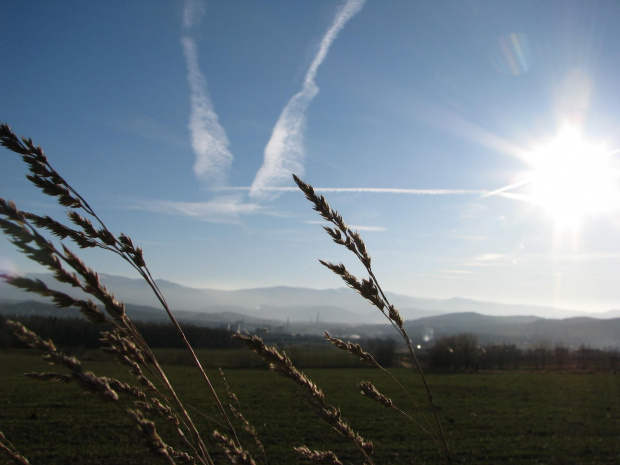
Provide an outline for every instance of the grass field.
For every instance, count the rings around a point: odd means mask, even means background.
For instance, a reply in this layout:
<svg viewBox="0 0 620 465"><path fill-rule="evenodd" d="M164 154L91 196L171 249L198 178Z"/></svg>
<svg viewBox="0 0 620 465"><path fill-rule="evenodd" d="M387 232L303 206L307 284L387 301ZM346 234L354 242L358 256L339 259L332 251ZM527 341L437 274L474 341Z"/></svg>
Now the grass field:
<svg viewBox="0 0 620 465"><path fill-rule="evenodd" d="M430 375L429 379L456 463L469 464L603 464L620 463L620 376L598 374L594 375L512 373L482 374ZM77 387L30 381L21 374L28 371L47 371L51 368L31 352L1 352L0 357L0 429L33 464L145 464L158 463L154 457L139 446L140 439L121 410L78 392ZM363 463L356 450L321 422L312 412L300 391L292 382L264 369L233 369L226 372L229 383L238 396L247 417L257 429L266 447L270 465L300 463L291 447L302 445L322 450L333 449L344 463ZM439 450L412 425L396 414L359 395L355 384L362 379L371 380L400 406L406 406L404 399L378 370L362 369L310 369L304 371L322 387L329 402L340 407L352 426L375 443L376 462L385 464L442 463ZM191 404L213 418L217 416L193 370L186 366L167 366L169 375ZM86 367L101 375L123 377L123 368L106 361L91 361ZM413 371L397 369L395 373L408 386L419 386ZM198 422L205 431L213 431L213 421L202 417ZM213 457L217 463L226 463L212 444ZM217 387L223 385L214 371L209 371ZM422 399L422 391L413 387L412 392Z"/></svg>

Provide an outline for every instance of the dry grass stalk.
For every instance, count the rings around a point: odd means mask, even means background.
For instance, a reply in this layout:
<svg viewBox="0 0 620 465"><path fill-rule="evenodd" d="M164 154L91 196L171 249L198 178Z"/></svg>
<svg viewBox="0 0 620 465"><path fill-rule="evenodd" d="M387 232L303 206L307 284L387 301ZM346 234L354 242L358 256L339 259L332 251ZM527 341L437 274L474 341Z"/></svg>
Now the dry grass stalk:
<svg viewBox="0 0 620 465"><path fill-rule="evenodd" d="M241 422L243 430L250 436L259 450L263 458L265 463L268 463L266 452L256 430L245 417L241 411L241 406L237 396L231 389L229 385L222 369L220 367L219 372L227 393L232 402L229 406L229 408L234 417Z"/></svg>
<svg viewBox="0 0 620 465"><path fill-rule="evenodd" d="M4 455L6 459L16 464L21 465L30 465L30 463L26 457L22 456L12 444L0 430L0 454Z"/></svg>
<svg viewBox="0 0 620 465"><path fill-rule="evenodd" d="M348 286L354 289L363 297L379 309L402 334L404 321L395 307L390 304L378 283L371 267L371 258L359 233L350 229L339 213L331 208L324 197L316 194L313 187L303 181L295 175L293 175L295 182L305 195L314 205L313 209L319 213L325 220L333 224L334 228L323 226L325 230L337 244L344 246L358 258L369 274L369 278L359 281L355 276L351 275L343 264L334 264L320 259L319 262L341 277Z"/></svg>
<svg viewBox="0 0 620 465"><path fill-rule="evenodd" d="M0 274L0 278L9 284L20 289L47 297L51 297L57 307L61 308L76 307L90 322L98 324L111 322L105 315L104 312L100 310L92 300L88 300L76 299L64 293L49 289L46 284L39 280L34 280L22 277L3 274ZM67 273L63 268L56 270L61 274ZM78 277L74 275L74 278L79 281ZM68 282L65 280L58 280L61 282Z"/></svg>
<svg viewBox="0 0 620 465"><path fill-rule="evenodd" d="M313 209L319 213L321 217L333 225L333 227L323 227L335 243L344 246L354 254L366 269L368 277L361 280L351 274L343 264L334 264L320 259L319 262L336 274L340 276L347 286L355 290L370 303L378 308L398 332L406 345L425 388L428 401L434 415L440 445L447 463L452 463L450 452L430 389L409 337L404 328L404 321L395 306L390 303L380 285L371 267L371 258L359 233L350 229L339 213L331 208L324 196L316 194L314 188L293 174L294 180L309 201L313 203Z"/></svg>
<svg viewBox="0 0 620 465"><path fill-rule="evenodd" d="M268 363L271 370L283 376L291 379L297 384L304 389L309 396L312 404L321 418L340 434L352 440L355 445L369 462L373 464L371 456L373 452L373 443L364 439L349 426L347 422L342 419L340 410L336 407L326 403L324 394L320 388L305 375L296 368L285 353L281 353L273 347L269 347L265 345L261 338L255 335L243 335L238 333L234 336L241 340L252 350L260 356Z"/></svg>
<svg viewBox="0 0 620 465"><path fill-rule="evenodd" d="M236 395L232 390L229 385L224 373L222 369L221 368L218 370L225 387L225 389L229 397L235 406L239 409L241 408L240 403Z"/></svg>
<svg viewBox="0 0 620 465"><path fill-rule="evenodd" d="M105 377L101 377L110 387L112 389L118 393L121 393L132 397L140 401L146 400L146 394L143 390L132 385L114 378Z"/></svg>
<svg viewBox="0 0 620 465"><path fill-rule="evenodd" d="M45 194L56 198L59 203L68 208L67 216L77 229L62 224L49 217L43 217L27 212L20 212L13 203L0 198L0 227L22 253L49 269L59 281L68 283L90 294L101 302L110 318L104 317L92 301L78 301L58 292L46 288L42 283L13 276L1 276L7 282L50 297L60 306L77 306L91 321L112 323L122 334L123 338L131 342L142 351L146 360L152 364L152 373L164 387L182 415L193 439L201 463L213 464L202 439L191 418L152 352L136 328L126 315L123 304L115 300L113 295L101 284L98 274L87 266L63 244L60 249L38 231L44 229L60 239L69 239L82 248L96 247L115 253L132 266L143 278L151 288L184 342L203 378L215 404L220 412L235 443L239 446L236 433L209 379L146 266L142 250L135 246L128 236L121 234L117 238L106 226L86 201L50 165L42 149L34 144L31 139L18 138L7 124L1 123L0 128L0 144L21 155L30 170L29 180ZM78 210L98 223L97 227ZM62 264L71 268L74 272L68 272ZM144 376L143 383L148 384Z"/></svg>
<svg viewBox="0 0 620 465"><path fill-rule="evenodd" d="M188 441L180 427L181 422L178 416L169 405L165 405L157 398L152 398L150 403L146 401L146 394L142 390L122 381L112 378L96 376L93 372L84 372L81 364L75 357L68 356L57 350L52 341L46 341L20 323L9 320L7 322L17 336L24 342L32 347L44 351L43 358L52 364L64 366L72 371L68 374L50 372L42 373L27 373L26 376L35 380L42 381L78 384L84 392L98 395L102 399L119 405L119 394L125 394L137 400L133 404L141 410L123 410L136 425L144 437L149 449L161 458L170 463L175 463L173 457L184 463L195 463L194 459L186 453L175 450L169 446L165 445L156 432L154 423L144 418L142 411L156 414L177 428L178 432L187 445L196 453L195 447Z"/></svg>
<svg viewBox="0 0 620 465"><path fill-rule="evenodd" d="M321 403L325 403L324 395L317 385L306 376L295 368L292 362L285 353L281 353L273 347L266 346L260 337L251 334L243 335L237 332L234 337L243 341L249 348L260 356L268 363L271 370L285 377L292 379L308 393L312 398Z"/></svg>
<svg viewBox="0 0 620 465"><path fill-rule="evenodd" d="M418 421L407 413L395 405L392 400L377 390L373 384L368 381L362 381L357 385L363 395L379 403L387 408L393 409L407 418L415 424L435 442L441 447L442 445L440 439L429 429L428 429Z"/></svg>
<svg viewBox="0 0 620 465"><path fill-rule="evenodd" d="M185 432L188 428L183 422L182 418L174 411L170 405L164 404L161 402L159 398L153 397L149 401L137 401L133 404L140 410L157 416L175 428L180 437L187 446L192 450L195 457L200 455L192 442L187 437ZM175 451L176 457L180 454L185 462L195 463L195 459L187 454ZM187 456L187 458L183 458L183 454Z"/></svg>
<svg viewBox="0 0 620 465"><path fill-rule="evenodd" d="M28 373L26 376L39 381L51 381L67 383L76 383L86 392L96 394L104 400L118 402L119 398L117 390L141 399L145 398L144 393L123 382L111 378L99 377L88 371L84 371L80 361L75 357L67 355L57 350L52 341L43 339L20 323L7 319L7 323L11 328L14 334L22 341L30 346L43 352L43 358L50 364L63 366L71 370L68 375L50 372L44 373Z"/></svg>
<svg viewBox="0 0 620 465"><path fill-rule="evenodd" d="M127 409L127 416L131 419L140 431L147 446L155 455L161 458L168 463L174 465L175 461L172 457L172 448L164 443L156 430L155 423L145 418L142 413L136 410Z"/></svg>
<svg viewBox="0 0 620 465"><path fill-rule="evenodd" d="M360 360L368 364L368 365L380 368L383 368L374 358L371 354L363 350L359 344L354 344L350 342L346 342L341 340L337 338L331 337L327 331L325 331L325 338L335 346L356 356L360 358Z"/></svg>
<svg viewBox="0 0 620 465"><path fill-rule="evenodd" d="M342 462L340 462L335 454L331 451L318 451L309 449L305 446L301 446L293 449L305 458L319 464L326 465L342 465Z"/></svg>
<svg viewBox="0 0 620 465"><path fill-rule="evenodd" d="M403 391L407 395L415 409L422 417L427 425L426 427L399 408L393 408L404 415L417 425L437 443L441 446L441 442L439 437L433 433L432 428L426 416L415 400L413 399L408 391L392 373L376 361L372 355L364 351L359 344L354 344L350 342L346 342L334 337L330 336L328 332L325 332L325 338L336 347L360 358L360 360L371 366L378 368L388 375Z"/></svg>
<svg viewBox="0 0 620 465"><path fill-rule="evenodd" d="M181 452L174 451L176 455L186 456L189 457L183 460L187 461L191 458L191 463L196 463L194 457L200 456L200 454L185 433L188 429L179 415L172 408L169 404L162 403L159 398L155 397L150 398L148 402L145 395L144 398L140 398L134 402L134 405L138 410L158 417L173 427L174 427L180 437L183 441L193 452L193 457Z"/></svg>
<svg viewBox="0 0 620 465"><path fill-rule="evenodd" d="M214 431L213 436L220 444L224 450L227 457L231 463L241 465L256 465L256 462L252 458L249 453L236 445L234 441L222 434L217 431Z"/></svg>
<svg viewBox="0 0 620 465"><path fill-rule="evenodd" d="M389 408L394 408L394 404L392 400L378 391L373 384L368 381L362 381L357 385L360 389L363 395L368 397Z"/></svg>
<svg viewBox="0 0 620 465"><path fill-rule="evenodd" d="M19 154L31 170L27 178L45 194L53 197L66 208L70 226L61 223L50 217L21 211L11 202L0 198L0 228L23 254L50 270L58 282L68 284L90 295L96 300L78 299L50 288L41 281L10 275L0 275L0 279L18 288L50 298L59 308L76 307L93 323L111 325L112 331L101 332L106 351L114 354L120 363L128 366L140 387L84 371L79 361L58 351L52 341L45 341L21 325L13 323L13 329L20 339L44 352L44 358L53 364L64 366L70 370L69 374L51 373L34 373L28 375L37 380L79 384L85 392L93 393L119 406L119 394L131 397L136 409L123 409L141 432L150 450L168 463L196 463L212 465L213 461L185 406L174 389L150 348L125 312L125 308L101 282L97 273L88 267L62 241L58 247L41 233L51 234L58 241L69 240L81 248L99 248L116 254L136 270L151 288L185 345L208 387L209 392L222 417L229 436L214 432L214 436L232 463L254 464L252 457L241 445L224 407L144 261L143 251L125 234L114 236L85 199L62 178L49 163L42 149L26 138L18 138L6 124L0 124L0 144ZM439 428L439 436L421 427L439 443L449 464L451 459L429 388L404 327L404 322L398 311L388 300L372 271L371 258L359 233L350 229L340 214L331 208L323 196L317 196L312 187L294 176L296 182L319 214L334 227L323 227L336 243L345 247L357 257L368 272L368 278L359 279L351 274L343 264L335 264L321 260L322 264L341 277L346 284L379 309L404 339L422 379ZM295 368L287 355L267 346L259 337L236 335L268 362L272 370L293 380L306 391L313 406L321 418L340 434L352 440L368 462L372 465L373 444L361 437L343 420L339 409L326 403L324 394L309 378ZM178 451L165 444L156 431L155 423L144 416L148 412L174 426L194 455ZM334 345L385 371L407 392L402 385L369 354L358 345L333 338L326 333L326 338ZM239 402L221 373L232 404L229 409L256 443L266 460L265 452L254 429L241 413ZM341 464L333 452L312 451L304 446L296 449L304 457L319 463ZM408 416L369 383L363 382L359 387L365 395ZM16 463L28 463L0 433L0 451ZM145 392L155 395L147 400Z"/></svg>
<svg viewBox="0 0 620 465"><path fill-rule="evenodd" d="M267 458L265 450L256 430L249 422L241 412L241 411L236 408L232 405L228 405L234 417L238 419L242 423L242 427L244 431L250 435L254 442L257 447L261 453L266 463L267 463Z"/></svg>

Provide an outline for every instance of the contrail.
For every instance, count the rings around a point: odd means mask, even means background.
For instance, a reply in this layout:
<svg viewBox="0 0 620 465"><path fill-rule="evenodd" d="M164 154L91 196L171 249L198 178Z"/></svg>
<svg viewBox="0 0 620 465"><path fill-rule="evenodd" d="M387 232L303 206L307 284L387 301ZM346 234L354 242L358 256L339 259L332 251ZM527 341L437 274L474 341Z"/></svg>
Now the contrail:
<svg viewBox="0 0 620 465"><path fill-rule="evenodd" d="M332 188L328 187L324 188L315 188L316 192L337 193L377 193L398 194L421 195L480 195L487 192L483 190L447 189L418 189L396 188Z"/></svg>
<svg viewBox="0 0 620 465"><path fill-rule="evenodd" d="M319 67L325 59L331 45L339 33L349 20L360 11L366 0L348 0L336 15L330 28L322 38L319 49L306 74L302 89L290 99L281 114L273 129L271 137L266 146L264 153L264 161L254 180L249 194L251 198L256 199L273 198L277 197L277 192L265 188L276 186L290 182L291 173L302 174L304 153L303 140L306 110L312 100L320 90L314 81Z"/></svg>
<svg viewBox="0 0 620 465"><path fill-rule="evenodd" d="M485 194L484 197L486 197L503 194L504 195L509 194L513 194L505 192L527 184L531 183L531 179L524 179L508 185Z"/></svg>
<svg viewBox="0 0 620 465"><path fill-rule="evenodd" d="M183 18L183 26L186 31L190 30L199 24L203 17L205 13L205 4L200 0L186 0L184 5Z"/></svg>
<svg viewBox="0 0 620 465"><path fill-rule="evenodd" d="M190 89L190 96L191 112L188 126L191 134L192 147L196 157L194 165L194 172L199 178L218 184L223 184L228 170L234 158L228 148L229 142L225 132L221 126L208 93L207 81L198 64L197 44L189 35L190 30L198 25L204 12L204 5L197 0L187 0L185 4L183 22L185 33L181 40L187 66L187 77Z"/></svg>
<svg viewBox="0 0 620 465"><path fill-rule="evenodd" d="M390 194L421 195L468 195L485 196L490 193L488 190L462 189L418 189L396 188L379 188L357 187L346 188L334 187L314 187L315 192L322 193L367 193ZM286 192L296 192L300 190L296 187L276 187L271 186L262 188L263 191L276 194ZM224 191L252 191L253 187L237 186L231 186L218 189Z"/></svg>

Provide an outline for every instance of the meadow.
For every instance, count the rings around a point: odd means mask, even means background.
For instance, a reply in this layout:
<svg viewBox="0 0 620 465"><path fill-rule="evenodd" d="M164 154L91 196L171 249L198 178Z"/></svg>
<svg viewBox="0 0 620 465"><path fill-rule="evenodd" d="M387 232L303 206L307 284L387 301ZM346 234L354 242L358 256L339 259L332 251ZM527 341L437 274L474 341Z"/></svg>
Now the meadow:
<svg viewBox="0 0 620 465"><path fill-rule="evenodd" d="M456 464L608 464L620 462L620 376L604 374L507 373L481 373L477 374L432 374L427 376ZM120 409L114 409L94 396L83 394L77 386L35 382L22 376L27 371L47 371L48 365L33 351L6 351L0 354L0 428L33 464L150 464L157 461L141 442L138 432ZM351 443L334 432L315 415L308 415L308 402L301 389L289 380L262 368L225 370L228 383L237 396L246 417L255 427L265 448L269 465L300 463L300 457L291 447L299 445L335 451L344 463L358 462L358 455ZM361 396L356 385L360 380L370 380L398 404L407 404L403 396L379 370L368 368L348 369L308 369L303 371L322 386L328 400L342 409L343 416L361 433L374 441L376 463L397 464L439 463L436 446L416 428L395 412ZM166 371L190 405L205 414L197 417L198 427L208 431L217 423L217 411L204 395L204 386L192 366L166 365ZM94 372L128 379L125 369L112 361L92 360L83 363ZM413 370L395 369L395 373L415 396L423 396ZM216 359L209 361L209 351L198 354L206 365L233 359L239 352L216 351ZM217 370L209 367L208 372L222 398L227 396Z"/></svg>

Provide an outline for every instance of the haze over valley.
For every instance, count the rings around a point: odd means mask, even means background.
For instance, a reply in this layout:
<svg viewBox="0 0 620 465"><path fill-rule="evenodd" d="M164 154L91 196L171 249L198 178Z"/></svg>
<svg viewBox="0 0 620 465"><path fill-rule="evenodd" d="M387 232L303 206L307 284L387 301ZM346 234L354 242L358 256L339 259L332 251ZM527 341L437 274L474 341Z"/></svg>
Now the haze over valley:
<svg viewBox="0 0 620 465"><path fill-rule="evenodd" d="M234 290L197 289L158 279L157 283L180 320L193 324L242 330L322 335L325 330L347 336L393 337L393 330L377 309L369 304L352 290L347 288L317 290L308 288L278 287ZM458 298L446 299L424 299L388 292L388 296L397 307L406 321L407 332L413 337L429 342L441 336L462 333L476 334L483 342L513 343L521 345L540 343L559 344L574 347L585 345L604 348L620 347L620 312L590 313L545 307L484 302ZM128 313L136 320L153 321L166 321L165 313L158 306L148 286L141 280L103 274L101 281L120 300L126 303ZM55 308L42 297L20 291L0 281L0 314L77 315L77 312ZM74 289L56 284L50 274L35 274L27 277L41 280L51 287L72 294Z"/></svg>

